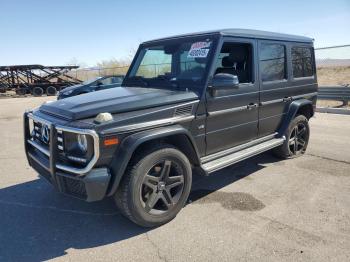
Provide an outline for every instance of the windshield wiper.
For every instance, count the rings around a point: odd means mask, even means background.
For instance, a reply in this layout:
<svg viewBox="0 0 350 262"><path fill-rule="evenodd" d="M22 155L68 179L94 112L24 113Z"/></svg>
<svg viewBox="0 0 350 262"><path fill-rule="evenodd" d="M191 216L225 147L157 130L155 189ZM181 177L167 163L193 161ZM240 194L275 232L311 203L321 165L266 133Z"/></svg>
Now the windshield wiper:
<svg viewBox="0 0 350 262"><path fill-rule="evenodd" d="M179 83L177 79L176 78L176 77L169 78L169 77L161 75L160 75L154 79L161 80L163 80L169 82L172 88L174 88L179 89L180 87L179 88Z"/></svg>
<svg viewBox="0 0 350 262"><path fill-rule="evenodd" d="M130 77L127 79L126 80L127 83L131 82L132 83L142 83L143 85L143 86L147 87L149 85L147 81L146 81L144 77L140 76L134 76Z"/></svg>

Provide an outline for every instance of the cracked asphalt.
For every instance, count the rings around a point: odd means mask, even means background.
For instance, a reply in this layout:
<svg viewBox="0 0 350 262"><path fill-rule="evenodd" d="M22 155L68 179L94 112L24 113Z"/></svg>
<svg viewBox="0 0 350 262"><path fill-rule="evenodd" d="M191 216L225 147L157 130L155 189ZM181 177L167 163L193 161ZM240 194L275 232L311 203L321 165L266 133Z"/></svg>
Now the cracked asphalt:
<svg viewBox="0 0 350 262"><path fill-rule="evenodd" d="M39 105L48 98L23 98L1 99L0 112L0 261L39 261L46 260L69 261L247 261L350 261L350 116L342 115L318 114L311 121L311 140L306 154L300 158L282 161L266 153L227 168L208 177L195 177L193 189L187 205L173 221L161 227L153 229L142 229L121 216L111 199L96 203L87 203L64 196L56 192L28 166L23 150L22 129L22 115L24 110Z"/></svg>

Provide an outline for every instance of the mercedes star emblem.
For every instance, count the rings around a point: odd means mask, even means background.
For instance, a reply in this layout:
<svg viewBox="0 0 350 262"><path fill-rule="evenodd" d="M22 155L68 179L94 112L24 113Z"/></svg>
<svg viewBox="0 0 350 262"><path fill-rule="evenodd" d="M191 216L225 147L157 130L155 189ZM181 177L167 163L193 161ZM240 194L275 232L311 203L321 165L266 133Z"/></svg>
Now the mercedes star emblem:
<svg viewBox="0 0 350 262"><path fill-rule="evenodd" d="M41 135L43 142L47 144L48 143L49 143L50 136L49 131L49 129L47 125L43 125L41 131Z"/></svg>

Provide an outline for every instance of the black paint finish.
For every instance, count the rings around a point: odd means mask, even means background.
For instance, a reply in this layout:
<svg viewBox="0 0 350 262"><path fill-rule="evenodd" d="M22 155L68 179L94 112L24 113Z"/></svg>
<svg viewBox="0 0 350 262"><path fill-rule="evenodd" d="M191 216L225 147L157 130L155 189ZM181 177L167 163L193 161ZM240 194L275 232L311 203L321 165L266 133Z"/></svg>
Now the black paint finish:
<svg viewBox="0 0 350 262"><path fill-rule="evenodd" d="M314 75L308 77L294 78L291 62L291 48L297 46L313 48L313 40L310 38L252 30L232 29L178 36L146 42L141 46L151 46L170 41L175 44L208 36L213 40L213 51L209 58L208 68L202 81L191 88L180 88L165 86L123 87L72 97L43 105L31 113L55 125L60 125L84 129L93 129L99 134L101 144L105 137L113 136L118 137L120 144L112 148L100 147L100 159L96 164L96 168L106 168L108 175L108 187L103 194L113 195L118 188L119 183L131 158L144 146L151 146L156 143L169 143L183 151L189 159L194 169L201 170L201 158L205 157L209 158L215 154L220 154L233 147L250 145L276 133L281 137L291 120L298 114L303 114L309 118L313 115L317 94L317 80L314 59L312 60ZM216 70L220 51L224 43L242 44L251 46L252 68L252 82L235 84L213 91L212 80ZM285 78L277 81L262 81L259 46L264 43L282 44L285 48ZM102 124L93 123L96 115L106 111L113 115L113 120ZM26 140L30 136L27 115L25 115L24 127ZM25 142L27 156L33 153ZM93 201L95 197L87 195L89 200ZM42 169L33 167L40 173ZM138 59L134 58L132 65Z"/></svg>

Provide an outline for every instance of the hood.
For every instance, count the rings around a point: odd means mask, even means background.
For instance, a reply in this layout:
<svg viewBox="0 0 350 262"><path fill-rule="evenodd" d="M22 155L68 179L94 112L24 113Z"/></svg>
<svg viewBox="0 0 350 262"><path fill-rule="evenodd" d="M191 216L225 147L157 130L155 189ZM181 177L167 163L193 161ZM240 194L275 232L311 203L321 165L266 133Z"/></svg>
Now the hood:
<svg viewBox="0 0 350 262"><path fill-rule="evenodd" d="M122 87L115 89L108 89L97 92L94 92L72 97L42 105L39 109L42 113L46 113L51 115L69 120L78 120L93 117L102 112L108 112L113 114L144 109L148 108L189 101L198 99L198 95L194 92L176 91L161 89L134 87Z"/></svg>

